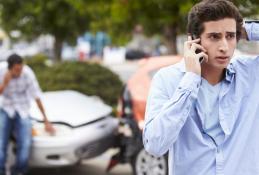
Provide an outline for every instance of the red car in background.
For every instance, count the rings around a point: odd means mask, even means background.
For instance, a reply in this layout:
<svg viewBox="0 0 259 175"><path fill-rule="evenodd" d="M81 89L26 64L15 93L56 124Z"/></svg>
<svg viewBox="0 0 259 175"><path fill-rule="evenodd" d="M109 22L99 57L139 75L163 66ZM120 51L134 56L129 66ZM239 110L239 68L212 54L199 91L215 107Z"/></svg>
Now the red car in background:
<svg viewBox="0 0 259 175"><path fill-rule="evenodd" d="M159 57L154 57L140 61L140 66L138 69L128 81L125 86L119 100L118 109L118 115L121 119L120 135L119 140L118 146L120 149L119 153L113 156L111 163L109 168L110 168L117 163L131 163L133 169L134 175L167 175L168 173L167 156L156 158L147 153L144 149L142 141L142 131L144 124L145 108L152 77L160 68L174 64L181 60L181 56L161 56Z"/></svg>

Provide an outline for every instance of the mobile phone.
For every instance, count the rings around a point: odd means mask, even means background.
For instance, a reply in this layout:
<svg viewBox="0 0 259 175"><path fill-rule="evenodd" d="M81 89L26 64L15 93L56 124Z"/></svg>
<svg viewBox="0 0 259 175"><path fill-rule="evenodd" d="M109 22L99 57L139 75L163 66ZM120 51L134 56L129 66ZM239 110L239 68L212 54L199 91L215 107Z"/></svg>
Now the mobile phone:
<svg viewBox="0 0 259 175"><path fill-rule="evenodd" d="M191 35L192 39L193 40L199 38L195 35L193 34ZM199 60L200 64L201 63L204 61L204 57L200 57ZM197 54L203 51L199 49L198 49L194 52ZM200 42L197 44L202 44Z"/></svg>

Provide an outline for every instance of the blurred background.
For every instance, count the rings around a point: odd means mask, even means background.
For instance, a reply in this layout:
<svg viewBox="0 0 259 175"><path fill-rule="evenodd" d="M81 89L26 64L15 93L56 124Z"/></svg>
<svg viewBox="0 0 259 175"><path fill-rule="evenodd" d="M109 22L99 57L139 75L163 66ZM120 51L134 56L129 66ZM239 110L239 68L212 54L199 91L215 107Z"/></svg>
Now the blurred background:
<svg viewBox="0 0 259 175"><path fill-rule="evenodd" d="M148 174L150 169L161 174L167 171L167 166L163 163L167 158L160 160L146 154L143 150L141 139L146 98L152 76L159 68L179 61L182 54L183 43L186 39L186 32L187 14L191 7L199 1L195 0L36 0L0 0L0 60L4 62L9 55L14 52L24 57L26 62L35 72L41 87L44 92L63 90L73 90L87 96L94 96L101 99L107 106L111 107L110 115L118 120L116 138L113 144L99 154L88 159L82 158L75 166L72 162L67 166L46 166L42 168L31 167L30 174L92 174L106 174L107 165L119 163L109 174L117 175ZM259 0L233 0L243 15L245 19L259 19ZM259 42L240 41L235 54L259 55ZM102 109L92 107L88 104L84 107L98 110ZM96 142L97 145L106 144L102 142ZM63 110L60 106L56 110ZM82 132L82 135L90 134Z"/></svg>

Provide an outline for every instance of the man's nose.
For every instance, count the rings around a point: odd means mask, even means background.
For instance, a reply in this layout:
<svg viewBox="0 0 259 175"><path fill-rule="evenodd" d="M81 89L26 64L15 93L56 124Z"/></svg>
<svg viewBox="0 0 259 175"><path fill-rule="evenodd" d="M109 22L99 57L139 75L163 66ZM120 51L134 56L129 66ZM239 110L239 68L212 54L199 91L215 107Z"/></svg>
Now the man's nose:
<svg viewBox="0 0 259 175"><path fill-rule="evenodd" d="M219 50L222 52L227 52L229 48L227 40L226 40L224 37L220 43Z"/></svg>

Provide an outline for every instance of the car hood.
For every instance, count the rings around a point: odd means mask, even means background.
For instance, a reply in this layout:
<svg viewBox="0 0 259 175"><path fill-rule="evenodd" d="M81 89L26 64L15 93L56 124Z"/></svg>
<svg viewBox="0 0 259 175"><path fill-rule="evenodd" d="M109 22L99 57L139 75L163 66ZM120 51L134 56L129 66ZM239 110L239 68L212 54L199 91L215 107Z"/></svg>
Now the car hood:
<svg viewBox="0 0 259 175"><path fill-rule="evenodd" d="M78 92L70 90L60 91L47 92L43 93L42 98L42 102L46 112L49 121L54 122L59 122L66 123L72 126L77 126L92 122L101 118L107 116L112 112L112 108L108 105L104 104L100 98L95 96L88 96ZM32 118L42 121L42 116L35 102L33 101L30 113Z"/></svg>

